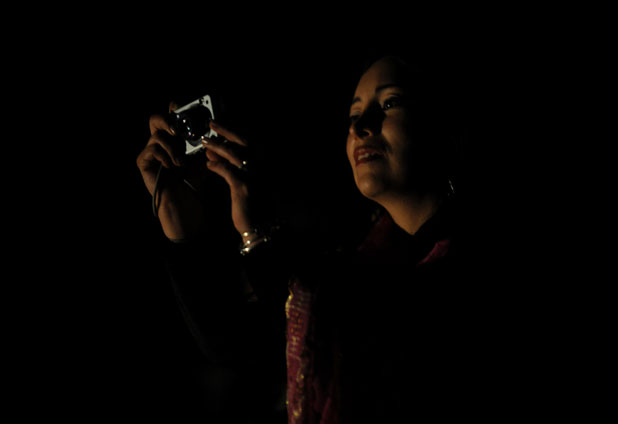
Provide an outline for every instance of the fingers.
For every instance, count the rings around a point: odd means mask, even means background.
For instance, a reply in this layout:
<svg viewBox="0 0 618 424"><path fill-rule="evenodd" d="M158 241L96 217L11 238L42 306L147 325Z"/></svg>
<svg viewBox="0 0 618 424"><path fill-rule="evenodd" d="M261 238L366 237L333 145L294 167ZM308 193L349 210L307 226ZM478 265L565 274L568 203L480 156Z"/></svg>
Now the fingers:
<svg viewBox="0 0 618 424"><path fill-rule="evenodd" d="M226 161L209 160L207 164L208 169L219 175L224 178L224 179L230 187L233 192L239 191L242 187L246 187L246 185L241 174L241 171L230 163Z"/></svg>
<svg viewBox="0 0 618 424"><path fill-rule="evenodd" d="M211 161L224 161L225 159L219 155L214 152L210 150L206 149L205 152L207 159Z"/></svg>
<svg viewBox="0 0 618 424"><path fill-rule="evenodd" d="M243 167L243 160L240 156L238 150L238 145L233 143L222 143L213 139L205 137L202 142L203 146L209 151L213 152L219 156L225 159L238 168Z"/></svg>
<svg viewBox="0 0 618 424"><path fill-rule="evenodd" d="M167 154L169 158L173 161L176 166L182 166L185 160L184 147L180 140L172 136L164 130L157 130L151 137L148 142L148 146L154 144L160 146Z"/></svg>
<svg viewBox="0 0 618 424"><path fill-rule="evenodd" d="M162 148L162 146L158 144L150 144L142 151L138 157L137 162L138 168L145 170L151 167L155 162L159 162L166 168L172 168L174 165L172 160L166 150Z"/></svg>
<svg viewBox="0 0 618 424"><path fill-rule="evenodd" d="M210 121L209 125L211 129L212 129L218 134L228 140L246 147L248 145L246 141L235 133L223 127L215 121Z"/></svg>
<svg viewBox="0 0 618 424"><path fill-rule="evenodd" d="M171 135L175 135L175 132L173 128L173 121L171 116L157 115L152 115L149 120L149 124L150 130L151 135L155 134L157 131L165 131Z"/></svg>

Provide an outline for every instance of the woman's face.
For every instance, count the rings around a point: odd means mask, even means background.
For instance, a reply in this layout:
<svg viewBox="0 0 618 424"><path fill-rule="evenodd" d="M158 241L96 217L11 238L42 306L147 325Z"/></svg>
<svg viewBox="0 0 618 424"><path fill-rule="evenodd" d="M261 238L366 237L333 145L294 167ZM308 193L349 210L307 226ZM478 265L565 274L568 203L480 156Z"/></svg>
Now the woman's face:
<svg viewBox="0 0 618 424"><path fill-rule="evenodd" d="M350 110L350 125L347 143L347 155L350 162L357 187L364 196L379 202L387 196L410 192L415 189L413 162L420 162L414 153L415 145L412 135L411 126L413 120L409 87L406 83L406 72L402 65L392 58L383 58L372 65L362 77L357 86Z"/></svg>

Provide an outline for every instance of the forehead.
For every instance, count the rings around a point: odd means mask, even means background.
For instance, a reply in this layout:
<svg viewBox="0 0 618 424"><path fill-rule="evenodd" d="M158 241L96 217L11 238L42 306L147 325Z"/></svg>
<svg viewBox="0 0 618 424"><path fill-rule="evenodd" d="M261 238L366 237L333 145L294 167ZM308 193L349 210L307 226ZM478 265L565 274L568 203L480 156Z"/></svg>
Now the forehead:
<svg viewBox="0 0 618 424"><path fill-rule="evenodd" d="M394 58L383 58L374 63L362 76L356 88L356 95L361 95L365 92L372 92L377 87L384 84L396 84L404 86L407 79L405 65Z"/></svg>

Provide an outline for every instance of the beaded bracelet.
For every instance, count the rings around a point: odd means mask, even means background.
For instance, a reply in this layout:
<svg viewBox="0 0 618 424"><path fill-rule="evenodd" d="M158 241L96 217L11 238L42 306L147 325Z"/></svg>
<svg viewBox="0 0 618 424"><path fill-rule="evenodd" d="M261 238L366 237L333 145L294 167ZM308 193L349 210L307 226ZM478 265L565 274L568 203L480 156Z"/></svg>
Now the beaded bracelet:
<svg viewBox="0 0 618 424"><path fill-rule="evenodd" d="M253 234L258 234L258 230L256 227L255 229L251 229L250 231L242 233L241 236L244 237L242 238L247 237Z"/></svg>
<svg viewBox="0 0 618 424"><path fill-rule="evenodd" d="M267 235L262 237L250 240L244 243L243 247L240 250L240 254L244 256L246 255L250 252L257 246L265 242L271 241L270 240L270 239Z"/></svg>
<svg viewBox="0 0 618 424"><path fill-rule="evenodd" d="M243 240L250 236L254 236L243 242L241 248L245 248L247 247L258 239L260 235L260 231L257 227L241 234Z"/></svg>
<svg viewBox="0 0 618 424"><path fill-rule="evenodd" d="M264 230L263 227L258 228L254 228L248 231L241 234L243 239L253 235L250 239L241 244L240 251L240 255L246 255L259 245L265 242L268 242L272 240L272 235L277 233L281 227L277 224L269 226L267 230Z"/></svg>

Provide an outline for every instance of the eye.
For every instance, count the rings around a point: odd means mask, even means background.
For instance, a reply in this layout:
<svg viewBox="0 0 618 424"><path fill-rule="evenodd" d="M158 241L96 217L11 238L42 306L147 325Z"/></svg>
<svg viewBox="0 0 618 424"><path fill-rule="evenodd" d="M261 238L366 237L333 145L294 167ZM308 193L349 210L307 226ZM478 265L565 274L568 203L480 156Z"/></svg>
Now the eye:
<svg viewBox="0 0 618 424"><path fill-rule="evenodd" d="M382 108L383 110L387 110L393 108L393 107L397 107L402 105L402 101L401 97L397 96L391 96L384 101Z"/></svg>
<svg viewBox="0 0 618 424"><path fill-rule="evenodd" d="M360 115L356 114L352 114L354 115L350 115L349 120L350 125L353 124L359 119Z"/></svg>

